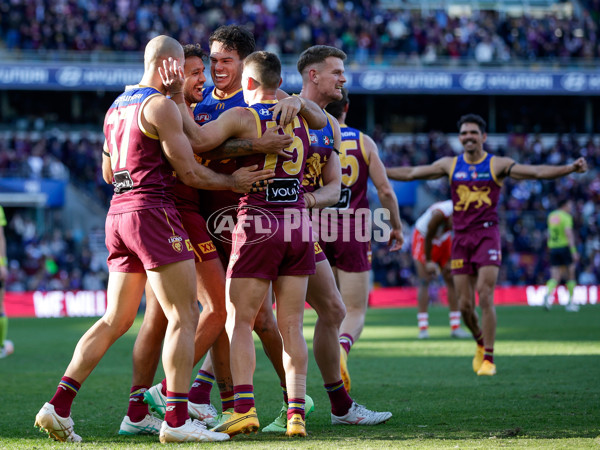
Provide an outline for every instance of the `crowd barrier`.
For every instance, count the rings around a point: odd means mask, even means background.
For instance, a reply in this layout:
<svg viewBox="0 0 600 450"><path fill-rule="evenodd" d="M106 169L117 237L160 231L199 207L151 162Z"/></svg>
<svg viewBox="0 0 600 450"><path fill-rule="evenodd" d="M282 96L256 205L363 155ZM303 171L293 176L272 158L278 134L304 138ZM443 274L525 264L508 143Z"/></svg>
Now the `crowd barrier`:
<svg viewBox="0 0 600 450"><path fill-rule="evenodd" d="M29 317L48 318L71 317L93 317L102 316L106 310L106 291L52 291L46 292L37 291L33 292L7 292L5 299L5 309L8 317ZM546 286L501 286L496 288L495 295L495 305L519 305L542 306L546 290ZM369 307L376 308L417 307L417 288L413 287L376 288L371 291L369 299ZM581 305L588 304L596 304L598 300L598 293L600 286L576 286L574 293L574 302ZM568 292L564 286L559 286L554 295L554 302L563 305L568 304ZM438 296L440 303L445 304L446 293L444 289L439 289Z"/></svg>

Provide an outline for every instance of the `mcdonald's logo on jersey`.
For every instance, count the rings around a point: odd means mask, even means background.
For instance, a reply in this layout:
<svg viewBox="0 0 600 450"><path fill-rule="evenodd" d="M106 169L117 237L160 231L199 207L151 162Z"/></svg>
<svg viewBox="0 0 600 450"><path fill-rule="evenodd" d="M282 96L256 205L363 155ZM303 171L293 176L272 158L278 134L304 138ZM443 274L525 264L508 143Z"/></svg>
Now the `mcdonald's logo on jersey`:
<svg viewBox="0 0 600 450"><path fill-rule="evenodd" d="M218 110L224 110L225 108L225 104L222 102L220 102L216 104L215 109Z"/></svg>

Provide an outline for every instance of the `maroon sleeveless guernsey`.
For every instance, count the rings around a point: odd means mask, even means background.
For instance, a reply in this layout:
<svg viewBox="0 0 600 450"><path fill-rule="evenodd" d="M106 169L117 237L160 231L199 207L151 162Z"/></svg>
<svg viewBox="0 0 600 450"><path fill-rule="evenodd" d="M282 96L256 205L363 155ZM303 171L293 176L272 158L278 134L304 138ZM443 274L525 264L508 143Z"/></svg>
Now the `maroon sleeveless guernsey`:
<svg viewBox="0 0 600 450"><path fill-rule="evenodd" d="M487 228L498 225L498 207L501 185L495 177L493 164L494 156L485 152L485 156L481 160L471 164L465 161L464 154L455 157L450 175L451 193L453 204L453 227L455 231L469 231L482 228Z"/></svg>
<svg viewBox="0 0 600 450"><path fill-rule="evenodd" d="M154 96L163 94L151 87L137 86L119 95L106 114L104 124L104 133L110 156L113 175L114 194L111 203L109 213L117 213L159 207L174 207L174 200L172 190L175 183L172 167L164 155L158 137L143 128L141 121L141 111L146 102Z"/></svg>
<svg viewBox="0 0 600 450"><path fill-rule="evenodd" d="M332 207L340 209L348 209L356 210L362 208L369 208L369 204L367 196L367 191L369 175L369 163L364 144L364 134L358 130L344 124L340 124L342 141L340 151L340 158L342 177L342 184L340 201Z"/></svg>
<svg viewBox="0 0 600 450"><path fill-rule="evenodd" d="M254 206L269 209L274 215L282 215L287 208L302 209L305 205L301 187L304 175L304 169L310 142L308 126L301 116L297 116L283 131L294 139L292 144L285 151L292 155L292 159L285 161L273 154L257 154L238 158L238 166L240 167L258 164L261 169L271 169L275 171L274 182L268 186L267 190L258 193L246 194L240 198L239 209L240 214L247 213L251 214L251 210L245 206ZM253 104L247 108L255 116L259 139L268 128L278 125L269 109L276 101Z"/></svg>

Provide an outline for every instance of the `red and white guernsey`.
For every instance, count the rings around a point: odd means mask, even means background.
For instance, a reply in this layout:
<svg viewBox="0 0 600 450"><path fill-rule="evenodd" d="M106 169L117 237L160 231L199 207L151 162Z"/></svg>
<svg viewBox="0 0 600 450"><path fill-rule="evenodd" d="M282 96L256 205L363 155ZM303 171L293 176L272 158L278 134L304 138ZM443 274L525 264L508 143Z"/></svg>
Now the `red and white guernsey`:
<svg viewBox="0 0 600 450"><path fill-rule="evenodd" d="M143 107L151 97L162 94L152 87L136 86L118 96L107 112L104 123L104 133L110 155L111 165L113 173L114 196L111 201L109 213L119 213L144 209L174 206L173 187L176 181L173 175L173 169L163 153L158 137L145 130L141 121L141 112Z"/></svg>
<svg viewBox="0 0 600 450"><path fill-rule="evenodd" d="M440 211L446 219L452 217L453 211L453 204L452 200L445 200L447 201L437 202L433 204L419 217L415 223L415 228L422 236L426 236L430 221L431 221L434 211ZM444 226L437 230L437 233L435 237L435 242L442 242L451 234L451 227L446 227Z"/></svg>

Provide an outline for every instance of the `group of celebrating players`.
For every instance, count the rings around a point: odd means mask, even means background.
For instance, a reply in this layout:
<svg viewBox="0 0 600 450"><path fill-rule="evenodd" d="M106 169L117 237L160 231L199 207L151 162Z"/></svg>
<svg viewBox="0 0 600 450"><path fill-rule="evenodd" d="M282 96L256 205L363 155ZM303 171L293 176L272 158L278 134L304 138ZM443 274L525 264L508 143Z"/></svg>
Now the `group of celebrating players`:
<svg viewBox="0 0 600 450"><path fill-rule="evenodd" d="M109 348L132 325L145 289L146 313L133 350L133 373L128 412L121 424L120 435L157 434L161 442L222 441L240 433L257 432L260 426L254 400L253 375L256 362L252 331L256 332L281 382L283 403L280 415L262 431L306 437L306 419L315 406L306 392L308 353L302 331L305 300L317 313L313 350L331 405L331 424L374 425L390 420L392 413L371 411L350 398L351 382L347 366L348 354L363 330L369 286L370 242L355 238L357 229L367 229L369 223L351 212L367 207L367 178L372 178L383 207L390 211L390 251L400 250L404 241L396 197L387 176L402 179L449 177L452 182L469 186L453 189L455 239L451 259L460 310L478 345L473 367L481 375L495 375L492 353L495 328L493 285L500 261L497 225L497 196L503 177L536 178L559 176L586 169L585 160L545 171L484 153L485 123L470 115L458 125L465 154L422 167L386 169L379 158L376 145L368 136L344 124L349 100L344 86L344 51L320 44L303 51L297 64L304 85L298 97L281 92L281 63L275 54L255 50L254 36L242 27L231 25L217 29L210 37L210 71L215 87L204 88L204 53L199 45L184 45L165 35L150 40L145 51L145 71L141 82L122 93L108 110L104 124L103 177L116 190L106 220L109 276L107 313L83 335L52 399L39 412L34 423L58 441L79 442L70 411L79 388ZM349 231L347 221L311 220L309 212L328 207L351 215ZM216 380L222 403L221 415L210 403L210 391ZM474 310L475 290L479 293L483 314L482 330ZM166 378L154 386L153 380L161 354ZM323 240L319 228L336 228L339 240ZM189 383L194 365L207 355L190 389ZM273 230L262 243L264 227ZM479 233L464 231L475 226Z"/></svg>
<svg viewBox="0 0 600 450"><path fill-rule="evenodd" d="M334 112L343 123L349 99L343 89L345 53L329 46L312 46L299 57L298 68L304 80L301 94L291 97L281 90L281 65L275 54L255 51L253 34L238 25L218 28L210 38L210 64L214 87L204 88L204 55L199 45L182 46L164 35L150 41L145 52L145 74L139 85L130 87L114 101L105 118L104 179L116 186L106 225L109 272L107 313L82 337L55 395L36 416L36 424L60 441L79 441L69 411L77 391L109 346L131 326L144 288L147 301L145 316L133 350L133 377L129 407L120 429L120 434L159 434L161 442L227 439L236 434L257 431L260 425L254 404L253 383L255 356L251 331L256 331L279 377L283 393L282 413L262 431L280 432L292 436L306 436L305 418L315 407L306 392L308 353L302 330L305 300L318 312L313 351L331 402L331 423L373 425L387 421L392 413L371 411L349 397L350 381L346 363L348 352L362 331L367 304L370 242L320 242L306 210L335 206L344 187L345 209L367 208L366 181L371 176L383 205L391 211L391 250L398 250L404 243L397 202L372 139L343 124L323 109L332 102L339 102ZM269 210L277 229L263 245L252 245L259 231L254 226L261 210ZM210 390L216 379L222 401L222 415L210 403ZM214 229L213 214L235 220L235 229ZM161 346L166 379L152 387ZM210 351L189 390L190 370ZM288 210L298 211L299 224L291 225ZM272 297L276 304L276 319L273 313ZM196 299L203 305L199 316Z"/></svg>

